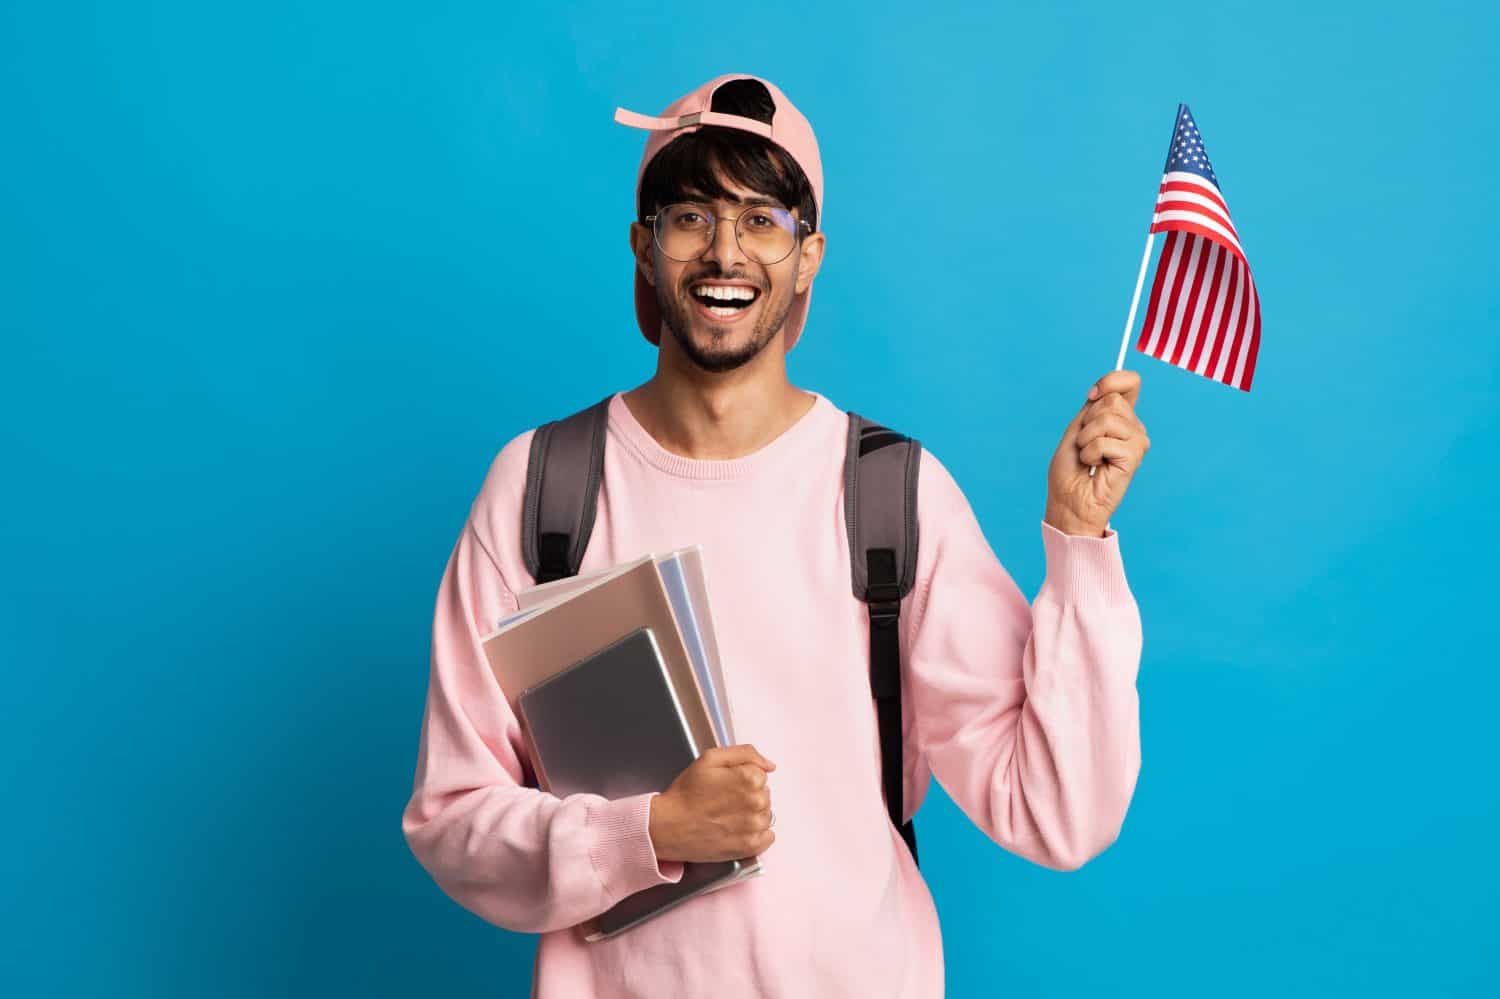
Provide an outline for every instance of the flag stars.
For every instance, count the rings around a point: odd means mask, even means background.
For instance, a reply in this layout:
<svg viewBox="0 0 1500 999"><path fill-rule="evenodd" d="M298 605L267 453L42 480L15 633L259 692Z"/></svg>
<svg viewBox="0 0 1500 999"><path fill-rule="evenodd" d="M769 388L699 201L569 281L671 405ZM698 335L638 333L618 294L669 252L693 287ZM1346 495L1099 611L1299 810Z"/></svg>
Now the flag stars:
<svg viewBox="0 0 1500 999"><path fill-rule="evenodd" d="M1169 149L1168 168L1197 172L1217 184L1212 168L1207 156L1203 140L1192 117L1184 108L1180 113L1178 123Z"/></svg>

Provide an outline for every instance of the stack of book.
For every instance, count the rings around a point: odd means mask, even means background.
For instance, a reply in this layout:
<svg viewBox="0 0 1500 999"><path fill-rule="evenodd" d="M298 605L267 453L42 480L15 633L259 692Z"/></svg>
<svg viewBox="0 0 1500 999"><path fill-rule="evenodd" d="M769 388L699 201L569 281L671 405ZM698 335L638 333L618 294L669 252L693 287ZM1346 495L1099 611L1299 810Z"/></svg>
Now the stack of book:
<svg viewBox="0 0 1500 999"><path fill-rule="evenodd" d="M589 792L613 799L665 789L708 748L736 744L698 545L659 555L651 554L601 571L534 586L517 594L519 608L482 639L488 663L523 728L538 787L558 796ZM587 941L612 937L696 896L762 873L759 857L723 861L686 863L681 879L635 892L580 928Z"/></svg>

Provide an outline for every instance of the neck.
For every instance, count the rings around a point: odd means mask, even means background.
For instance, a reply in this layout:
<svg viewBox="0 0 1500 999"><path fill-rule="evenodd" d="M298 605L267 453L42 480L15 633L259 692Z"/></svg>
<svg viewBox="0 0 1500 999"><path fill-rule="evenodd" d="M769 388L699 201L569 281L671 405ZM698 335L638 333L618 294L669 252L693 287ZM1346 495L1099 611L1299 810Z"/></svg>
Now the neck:
<svg viewBox="0 0 1500 999"><path fill-rule="evenodd" d="M622 396L635 419L667 451L693 460L726 460L750 455L781 435L809 411L815 400L814 395L790 384L782 367L779 377L737 371L718 374L699 373L699 377L684 377L660 366L655 376Z"/></svg>

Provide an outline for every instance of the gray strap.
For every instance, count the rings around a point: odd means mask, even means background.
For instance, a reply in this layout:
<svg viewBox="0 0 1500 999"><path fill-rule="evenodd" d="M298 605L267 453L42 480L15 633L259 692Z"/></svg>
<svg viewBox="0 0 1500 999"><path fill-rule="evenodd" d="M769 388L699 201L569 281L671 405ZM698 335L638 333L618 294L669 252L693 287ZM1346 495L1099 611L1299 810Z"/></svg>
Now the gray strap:
<svg viewBox="0 0 1500 999"><path fill-rule="evenodd" d="M895 553L896 600L907 595L914 583L918 540L917 519L917 488L921 443L850 412L845 462L845 517L849 538L853 593L859 600L889 599L889 595L869 593L866 553L873 549L887 549Z"/></svg>
<svg viewBox="0 0 1500 999"><path fill-rule="evenodd" d="M851 413L845 463L845 517L848 527L854 595L866 603L869 615L870 684L875 706L881 759L882 791L889 818L911 853L914 863L919 863L914 821L904 821L903 779L904 771L902 722L903 716L899 630L900 602L913 586L917 548L916 489L921 447L918 442Z"/></svg>
<svg viewBox="0 0 1500 999"><path fill-rule="evenodd" d="M538 427L531 442L523 511L522 548L526 568L538 583L577 574L594 525L605 450L608 408L612 394L588 408Z"/></svg>

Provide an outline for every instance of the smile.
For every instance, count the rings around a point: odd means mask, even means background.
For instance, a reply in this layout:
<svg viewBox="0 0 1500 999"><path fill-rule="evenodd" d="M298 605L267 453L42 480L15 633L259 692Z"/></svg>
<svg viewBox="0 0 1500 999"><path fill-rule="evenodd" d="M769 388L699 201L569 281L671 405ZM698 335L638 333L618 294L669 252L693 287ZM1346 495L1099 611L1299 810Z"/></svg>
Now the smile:
<svg viewBox="0 0 1500 999"><path fill-rule="evenodd" d="M705 283L694 286L690 291L691 296L701 312L719 320L734 320L740 318L760 296L759 289L744 285L726 285Z"/></svg>

